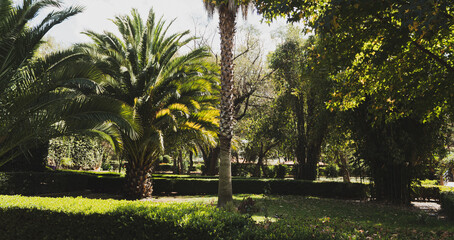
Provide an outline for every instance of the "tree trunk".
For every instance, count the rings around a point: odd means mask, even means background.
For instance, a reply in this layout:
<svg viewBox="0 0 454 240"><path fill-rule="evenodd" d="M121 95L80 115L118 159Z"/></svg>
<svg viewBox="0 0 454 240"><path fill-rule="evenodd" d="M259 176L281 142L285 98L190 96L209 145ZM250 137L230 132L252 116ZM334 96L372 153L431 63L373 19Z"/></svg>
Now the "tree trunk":
<svg viewBox="0 0 454 240"><path fill-rule="evenodd" d="M217 168L218 163L219 159L220 151L220 146L218 146L214 148L211 148L208 156L208 160L209 162L207 175L211 176L215 176L218 173Z"/></svg>
<svg viewBox="0 0 454 240"><path fill-rule="evenodd" d="M151 165L147 165L143 166L139 165L131 164L133 162L128 162L127 166L126 177L126 196L131 199L137 199L148 198L152 196L152 169Z"/></svg>
<svg viewBox="0 0 454 240"><path fill-rule="evenodd" d="M188 169L187 174L190 174L193 168L193 152L191 151L189 151L189 165Z"/></svg>
<svg viewBox="0 0 454 240"><path fill-rule="evenodd" d="M316 180L317 176L317 165L320 160L321 148L321 141L316 140L318 141L313 141L308 144L307 153L307 165L306 174L303 179L310 180Z"/></svg>
<svg viewBox="0 0 454 240"><path fill-rule="evenodd" d="M218 206L221 207L227 203L232 201L231 167L230 157L233 122L233 41L235 32L236 8L231 10L227 4L221 4L219 7L219 24L221 40L221 84L220 119L220 130L219 134L220 148L220 161L219 176L218 199Z"/></svg>
<svg viewBox="0 0 454 240"><path fill-rule="evenodd" d="M183 174L184 169L183 168L183 159L182 152L183 151L179 150L178 161L178 174Z"/></svg>
<svg viewBox="0 0 454 240"><path fill-rule="evenodd" d="M409 171L409 167L404 164L389 164L387 163L382 165L378 170L377 168L375 172L374 185L374 195L378 201L388 201L396 204L409 205L411 200L409 191L410 187Z"/></svg>
<svg viewBox="0 0 454 240"><path fill-rule="evenodd" d="M259 154L257 163L255 168L253 177L258 177L260 178L262 176L261 171L262 168L263 170L263 158L262 154Z"/></svg>
<svg viewBox="0 0 454 240"><path fill-rule="evenodd" d="M306 151L307 143L305 127L305 116L304 111L303 100L296 97L295 96L295 100L299 103L295 103L295 107L294 112L296 116L297 124L297 145L295 151L296 155L297 163L296 179L303 179L312 180L308 174L308 170L310 170L307 160L307 153Z"/></svg>
<svg viewBox="0 0 454 240"><path fill-rule="evenodd" d="M343 182L345 183L349 183L351 182L350 178L349 165L347 157L344 155L342 151L339 151L338 156L339 162L340 162L339 166L340 165L343 178Z"/></svg>
<svg viewBox="0 0 454 240"><path fill-rule="evenodd" d="M178 174L178 159L174 157L173 160L173 168L172 170L173 174Z"/></svg>
<svg viewBox="0 0 454 240"><path fill-rule="evenodd" d="M218 144L218 146L214 148L210 148L207 150L203 150L202 148L202 155L204 162L204 166L202 169L202 175L211 176L213 176L217 174L216 167L218 162L220 149Z"/></svg>

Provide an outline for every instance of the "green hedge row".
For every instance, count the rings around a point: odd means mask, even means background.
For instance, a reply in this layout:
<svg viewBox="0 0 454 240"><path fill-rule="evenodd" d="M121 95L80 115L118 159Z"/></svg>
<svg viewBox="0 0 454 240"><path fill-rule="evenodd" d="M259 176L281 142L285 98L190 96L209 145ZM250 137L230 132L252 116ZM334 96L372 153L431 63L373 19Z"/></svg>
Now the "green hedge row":
<svg viewBox="0 0 454 240"><path fill-rule="evenodd" d="M9 196L0 196L0 233L1 239L242 239L247 232L248 228L254 228L254 223L250 218L237 214L218 210L216 207L203 204L185 203L176 204L107 200L98 200L78 198L48 198Z"/></svg>
<svg viewBox="0 0 454 240"><path fill-rule="evenodd" d="M362 184L354 183L347 184L339 182L316 182L293 180L263 179L249 179L233 178L232 183L233 192L236 193L262 194L299 195L315 196L319 197L359 199L367 197L367 186ZM218 183L217 179L201 179L179 178L170 179L164 178L156 178L154 181L154 192L159 193L166 192L164 193L175 192L182 195L213 194L217 194Z"/></svg>
<svg viewBox="0 0 454 240"><path fill-rule="evenodd" d="M80 191L88 189L96 192L111 193L119 193L121 190L119 183L124 181L123 178L115 174L94 174L83 172L59 172L10 172L0 173L0 194L14 194L31 195L51 193L66 192Z"/></svg>
<svg viewBox="0 0 454 240"><path fill-rule="evenodd" d="M80 191L88 189L95 192L117 194L121 193L121 189L124 184L124 178L116 174L98 174L82 172L20 172L18 173L0 173L0 194L14 194L31 195L51 193ZM358 199L362 199L368 196L368 185L356 183L352 183L348 184L340 182L315 182L295 180L281 179L237 178L232 178L233 193L268 194L293 195L307 195L320 197ZM167 175L156 175L154 178L154 192L156 195L174 193L182 195L217 194L218 181L216 177L206 177ZM412 199L419 200L431 200L438 201L440 198L440 189L437 187L419 187L412 188Z"/></svg>
<svg viewBox="0 0 454 240"><path fill-rule="evenodd" d="M440 188L438 187L428 187L418 186L414 186L413 188L412 186L411 197L413 199L419 201L436 201L440 200Z"/></svg>
<svg viewBox="0 0 454 240"><path fill-rule="evenodd" d="M275 240L286 239L290 240L319 239L351 239L352 234L357 235L356 229L341 228L336 231L328 226L324 227L318 227L309 222L305 223L297 222L292 219L257 224L249 217L236 213L219 210L215 206L199 203L157 203L140 201L108 200L77 198L53 198L10 196L0 196L0 236L1 240L18 239L148 239L157 239L164 240L171 239L186 240L222 239Z"/></svg>
<svg viewBox="0 0 454 240"><path fill-rule="evenodd" d="M441 194L440 199L440 203L442 211L451 219L454 220L454 191L442 191Z"/></svg>
<svg viewBox="0 0 454 240"><path fill-rule="evenodd" d="M61 172L49 172L47 173L4 173L0 174L0 194L14 194L31 195L60 192L81 191L87 189L97 192L106 193L120 193L122 185L124 187L124 178L116 176L108 176L83 173ZM290 195L305 195L334 198L367 198L367 186L362 184L354 183L347 184L338 182L315 182L292 180L267 179L233 178L232 183L234 193L260 193ZM218 182L217 178L195 178L185 177L181 178L160 176L154 178L153 188L155 194L163 194L176 193L182 195L217 194Z"/></svg>

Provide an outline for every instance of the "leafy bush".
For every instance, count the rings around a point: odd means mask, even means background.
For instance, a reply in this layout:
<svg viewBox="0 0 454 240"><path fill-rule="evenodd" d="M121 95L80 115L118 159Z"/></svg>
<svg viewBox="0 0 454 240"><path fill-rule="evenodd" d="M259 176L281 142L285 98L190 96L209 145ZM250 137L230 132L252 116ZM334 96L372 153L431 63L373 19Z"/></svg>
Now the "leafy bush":
<svg viewBox="0 0 454 240"><path fill-rule="evenodd" d="M201 239L247 239L251 240L312 239L351 239L351 235L361 237L355 226L351 224L341 224L331 221L327 218L319 220L293 219L286 219L275 222L266 221L257 225L251 218L237 213L220 210L213 206L200 203L157 203L140 201L106 200L75 198L53 198L10 196L0 196L0 235L4 240L15 239L174 239Z"/></svg>
<svg viewBox="0 0 454 240"><path fill-rule="evenodd" d="M454 220L454 191L442 191L440 197L440 202L442 211L451 219Z"/></svg>
<svg viewBox="0 0 454 240"><path fill-rule="evenodd" d="M213 206L191 203L155 203L139 201L98 200L78 198L46 198L11 196L0 196L0 236L4 239L145 239L241 239L243 234L250 228L255 229L254 223L250 218L234 213L222 211Z"/></svg>
<svg viewBox="0 0 454 240"><path fill-rule="evenodd" d="M111 162L106 162L108 161L104 162L103 162L101 166L101 169L105 171L113 171L113 166L109 163Z"/></svg>
<svg viewBox="0 0 454 240"><path fill-rule="evenodd" d="M240 163L232 163L231 166L232 176L239 176L244 177L251 176L254 174L255 168L255 164L251 164L247 163L248 164Z"/></svg>
<svg viewBox="0 0 454 240"><path fill-rule="evenodd" d="M412 186L411 193L411 199L423 201L438 201L440 198L440 188L438 187L430 187L416 186Z"/></svg>
<svg viewBox="0 0 454 240"><path fill-rule="evenodd" d="M124 178L117 173L101 173L67 170L63 171L39 172L16 172L0 173L0 194L12 194L33 195L45 193L54 193L61 192L82 191L88 189L95 192L116 194L120 193L124 184ZM265 193L270 194L293 195L313 196L335 198L362 199L368 196L368 185L356 183L328 182L315 182L285 179L280 180L276 179L242 178L233 178L232 181L234 193L257 194L261 194ZM171 174L155 174L153 177L153 184L154 194L158 195L163 193L166 194L175 192L180 195L217 194L218 180L216 176L173 175ZM427 200L438 201L440 198L440 187L433 187L413 186L411 196L414 200Z"/></svg>
<svg viewBox="0 0 454 240"><path fill-rule="evenodd" d="M158 171L173 171L173 165L171 164L165 163L161 163L158 165L157 166L155 170Z"/></svg>
<svg viewBox="0 0 454 240"><path fill-rule="evenodd" d="M0 173L0 194L12 194L31 195L51 193L57 193L90 190L97 192L108 193L119 193L124 185L124 178L120 178L118 174L111 173L97 174L82 172L58 172L28 172Z"/></svg>
<svg viewBox="0 0 454 240"><path fill-rule="evenodd" d="M287 173L287 166L279 164L280 165L276 165L274 166L275 176L277 178L281 178L281 179L285 178L285 177Z"/></svg>
<svg viewBox="0 0 454 240"><path fill-rule="evenodd" d="M331 163L327 165L319 168L319 175L327 177L338 177L339 175L340 169L335 163Z"/></svg>
<svg viewBox="0 0 454 240"><path fill-rule="evenodd" d="M233 192L236 193L261 194L265 193L270 194L293 195L300 195L324 197L355 199L362 199L367 197L367 185L356 183L326 182L315 182L294 180L261 179L241 178L232 178ZM154 185L155 193L168 192L166 193L175 192L182 195L217 194L218 182L216 178L154 178Z"/></svg>
<svg viewBox="0 0 454 240"><path fill-rule="evenodd" d="M113 150L107 142L102 141L82 136L71 136L67 137L61 137L50 140L48 158L48 165L55 166L58 168L69 169L93 169L101 167L102 163L108 161L114 154Z"/></svg>

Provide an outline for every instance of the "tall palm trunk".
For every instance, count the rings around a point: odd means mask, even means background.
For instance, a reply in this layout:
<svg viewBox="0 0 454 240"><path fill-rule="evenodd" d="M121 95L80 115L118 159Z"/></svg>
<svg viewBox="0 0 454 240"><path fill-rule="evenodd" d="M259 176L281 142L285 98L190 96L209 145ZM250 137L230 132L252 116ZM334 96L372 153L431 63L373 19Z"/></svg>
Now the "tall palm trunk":
<svg viewBox="0 0 454 240"><path fill-rule="evenodd" d="M222 4L219 8L219 24L221 40L221 91L220 114L220 130L219 134L220 148L220 161L219 176L218 199L218 206L224 206L227 202L232 201L231 165L230 159L231 155L231 144L233 124L233 41L235 33L236 17L236 10L230 9L226 4Z"/></svg>

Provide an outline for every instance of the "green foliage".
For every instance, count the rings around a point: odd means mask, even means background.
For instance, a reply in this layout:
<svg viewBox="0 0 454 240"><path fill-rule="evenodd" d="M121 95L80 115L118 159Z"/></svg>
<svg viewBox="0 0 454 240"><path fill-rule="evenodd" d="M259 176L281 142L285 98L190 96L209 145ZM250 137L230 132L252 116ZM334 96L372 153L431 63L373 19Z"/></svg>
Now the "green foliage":
<svg viewBox="0 0 454 240"><path fill-rule="evenodd" d="M117 173L106 173L74 171L69 171L65 171L34 173L30 172L4 173L0 173L0 194L15 194L32 195L48 193L54 193L71 192L88 190L101 193L117 194L121 193L121 189L126 180ZM313 182L289 180L259 179L249 178L232 178L235 193L243 193L247 194L258 193L293 195L318 196L322 197L347 198L362 199L367 197L369 193L369 186L356 183L352 184L337 182ZM216 194L218 181L217 177L205 176L186 176L162 174L156 174L153 179L155 193L158 195L163 194L176 193L180 195ZM412 186L411 197L414 200L436 201L440 199L440 189L449 190L449 188L437 187L430 187Z"/></svg>
<svg viewBox="0 0 454 240"><path fill-rule="evenodd" d="M283 44L279 45L275 52L270 57L270 66L275 72L273 78L277 95L275 103L278 106L272 110L280 112L282 122L278 125L283 133L283 138L293 140L286 140L281 143L290 147L295 156L298 163L296 178L311 180L315 180L317 164L320 160L321 150L321 146L327 131L328 125L332 119L332 115L326 107L326 103L329 99L329 95L332 90L332 83L328 75L336 68L331 63L333 57L327 54L324 50L325 47L320 39L312 36L304 41L299 29L289 29ZM295 36L294 32L300 33Z"/></svg>
<svg viewBox="0 0 454 240"><path fill-rule="evenodd" d="M74 7L62 8L60 1L54 0L28 0L14 6L11 1L2 1L0 5L0 135L0 166L14 159L25 157L32 161L42 161L42 152L46 147L48 140L54 137L81 132L101 135L113 142L118 136L118 132L111 128L115 124L132 137L136 132L137 128L132 110L119 101L104 97L92 96L93 93L103 89L92 80L99 79L99 73L91 64L82 60L82 56L72 50L67 50L36 57L37 50L42 43L43 36L56 25L81 12L82 7ZM56 7L60 9L51 12L45 17L34 24L37 27L30 27L30 22L37 20L37 13L49 7Z"/></svg>
<svg viewBox="0 0 454 240"><path fill-rule="evenodd" d="M119 194L125 182L125 178L113 173L103 174L79 172L63 172L29 173L25 172L23 173L2 173L1 178L0 193L9 194L18 194L31 195L45 193L52 193L91 190L95 192ZM245 178L232 178L232 184L234 193L258 193L313 196L343 198L352 199L362 199L367 197L368 190L366 185L354 183L350 184L335 182L314 182L295 180L261 179ZM202 178L161 175L153 178L154 190L157 194L166 193L164 194L175 193L182 195L216 194L218 186L218 179L211 177Z"/></svg>
<svg viewBox="0 0 454 240"><path fill-rule="evenodd" d="M61 158L58 165L62 168L72 168L74 165L74 163L72 159L68 157L63 157L65 158Z"/></svg>
<svg viewBox="0 0 454 240"><path fill-rule="evenodd" d="M444 213L451 219L454 220L454 191L442 191L441 193L440 200L441 208Z"/></svg>
<svg viewBox="0 0 454 240"><path fill-rule="evenodd" d="M281 178L281 179L285 178L286 175L288 171L288 167L285 165L279 164L274 166L275 177L277 178Z"/></svg>
<svg viewBox="0 0 454 240"><path fill-rule="evenodd" d="M362 199L367 197L367 186L362 184L352 183L349 184L337 182L313 182L297 180L258 179L248 178L232 178L232 188L234 193L263 193L272 194L295 195L313 196L337 198L356 199ZM217 179L207 178L200 179L194 178L154 178L155 192L175 192L181 195L213 194L217 194Z"/></svg>
<svg viewBox="0 0 454 240"><path fill-rule="evenodd" d="M243 214L249 214L257 212L259 210L257 206L254 204L257 202L250 197L246 197L248 198L243 198L243 199L240 203L237 209L238 209L239 212Z"/></svg>
<svg viewBox="0 0 454 240"><path fill-rule="evenodd" d="M3 239L28 239L32 238L45 239L132 239L233 239L274 240L289 239L293 240L310 239L430 239L453 239L454 230L450 222L430 217L423 223L417 220L417 216L424 213L412 210L384 205L328 199L310 198L295 196L269 196L266 200L261 196L248 196L255 202L254 206L259 207L266 203L270 217L256 224L250 217L236 213L224 211L198 201L183 203L157 203L142 201L127 201L74 198L47 198L12 196L0 196L0 232ZM263 217L263 211L253 212L253 218Z"/></svg>
<svg viewBox="0 0 454 240"><path fill-rule="evenodd" d="M410 195L412 200L423 201L437 201L441 199L440 194L441 191L439 187L428 187L416 186L412 186Z"/></svg>
<svg viewBox="0 0 454 240"><path fill-rule="evenodd" d="M95 139L82 136L69 136L65 137L55 138L50 140L48 158L49 165L59 168L80 169L90 169L92 170L101 167L106 170L109 170L111 166L108 162L114 153L110 145L106 142L99 139ZM66 160L71 160L70 164L65 163Z"/></svg>
<svg viewBox="0 0 454 240"><path fill-rule="evenodd" d="M137 202L110 200L95 200L79 198L31 198L16 196L0 196L0 213L1 217L0 230L4 239L25 239L29 238L46 239L65 239L72 238L95 239L239 239L250 228L254 228L253 221L249 218L233 213L222 211L213 206L204 204L184 203L163 203Z"/></svg>
<svg viewBox="0 0 454 240"><path fill-rule="evenodd" d="M329 163L329 164L322 167L319 167L319 175L329 177L338 177L340 174L340 169L338 165L331 163Z"/></svg>
<svg viewBox="0 0 454 240"><path fill-rule="evenodd" d="M99 33L88 31L84 33L92 39L92 43L79 45L78 49L86 54L88 60L98 67L103 74L103 78L98 81L104 86L105 90L101 95L109 96L122 101L134 109L134 114L141 119L141 124L143 131L140 137L135 139L123 135L124 155L127 161L128 194L135 198L141 198L150 196L152 191L150 178L154 164L166 148L172 151L190 144L195 139L202 139L208 142L214 142L215 131L219 127L217 117L219 113L214 106L218 101L216 94L219 86L217 81L216 72L217 68L205 60L209 55L207 48L197 48L184 53L180 51L193 40L187 31L181 33L169 34L168 30L171 25L166 23L163 19L157 19L152 9L148 12L148 17L144 22L137 9L133 9L130 15L116 16L113 21L120 35L109 32Z"/></svg>

